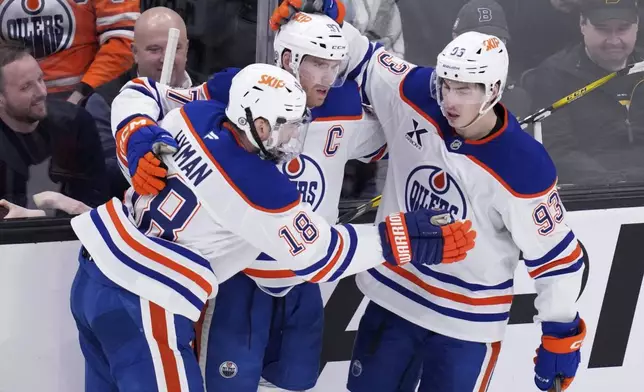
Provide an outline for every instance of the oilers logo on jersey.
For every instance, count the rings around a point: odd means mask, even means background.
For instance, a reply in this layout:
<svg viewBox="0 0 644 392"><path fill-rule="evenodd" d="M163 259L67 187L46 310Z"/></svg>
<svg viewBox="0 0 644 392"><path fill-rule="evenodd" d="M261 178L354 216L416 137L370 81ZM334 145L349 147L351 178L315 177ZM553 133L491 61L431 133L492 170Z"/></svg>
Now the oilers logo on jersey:
<svg viewBox="0 0 644 392"><path fill-rule="evenodd" d="M67 0L4 0L0 7L0 39L5 40L21 41L30 49L33 56L37 59L43 58L65 49L71 46L75 24L75 19L73 11Z"/></svg>
<svg viewBox="0 0 644 392"><path fill-rule="evenodd" d="M289 180L295 183L301 195L302 201L309 203L316 211L324 198L326 185L324 174L319 164L312 158L304 154L300 154L299 156L282 165L281 171L286 175Z"/></svg>
<svg viewBox="0 0 644 392"><path fill-rule="evenodd" d="M421 208L438 209L444 209L450 212L454 219L466 219L467 215L467 204L463 192L453 177L441 168L430 165L425 165L415 168L409 175L406 183L405 194L405 206L407 211L413 211Z"/></svg>

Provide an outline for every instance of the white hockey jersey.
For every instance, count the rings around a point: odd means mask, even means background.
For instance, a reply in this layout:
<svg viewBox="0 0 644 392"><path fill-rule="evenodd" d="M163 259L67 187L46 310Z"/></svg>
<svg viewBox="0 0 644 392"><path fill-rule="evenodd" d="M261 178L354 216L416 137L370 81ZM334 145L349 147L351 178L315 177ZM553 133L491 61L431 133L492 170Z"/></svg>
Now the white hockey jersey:
<svg viewBox="0 0 644 392"><path fill-rule="evenodd" d="M300 192L302 201L307 203L330 224L334 224L338 216L338 207L346 162L352 159L360 159L364 161L374 161L382 158L387 153L383 132L377 119L363 109L358 84L353 81L347 81L344 86L331 89L324 105L312 110L313 121L310 125L302 154L290 162L277 166L295 184ZM203 85L189 90L172 89L144 78L129 82L114 101L113 116L114 131L124 128L130 123L139 121L143 115L155 119L162 118L167 111L193 99L205 99L209 97L207 88ZM291 270L285 270L281 264L276 262L265 254L261 254L253 264L243 272L255 280L264 290L273 295L280 296L286 294L288 288L304 281ZM227 83L221 83L217 86L224 90L215 97L227 103ZM230 81L236 71L226 74ZM120 162L125 161L125 156L121 154ZM248 262L255 261L256 253ZM220 280L224 277L217 275Z"/></svg>
<svg viewBox="0 0 644 392"><path fill-rule="evenodd" d="M370 225L330 225L306 203L301 202L297 186L280 173L275 165L244 149L225 120L224 106L214 101L192 102L167 114L161 125L172 134L180 147L176 154L163 158L168 167L168 184L157 196L139 196L130 189L126 195L125 209L115 198L106 206L72 219L73 229L100 269L106 276L126 289L195 321L205 298L215 296L213 291L204 298L201 280L210 275L204 270L203 259L208 261L217 280L221 282L244 269L262 250L279 261L281 268L291 270L302 279L313 282L324 282L360 272L384 262L377 228ZM144 258L153 249L157 257ZM110 210L121 210L118 217ZM198 264L201 269L196 271L193 264ZM137 241L130 240L133 232ZM175 301L178 296L185 301Z"/></svg>
<svg viewBox="0 0 644 392"><path fill-rule="evenodd" d="M389 154L388 173L378 219L394 211L409 211L424 207L448 209L456 219L470 219L477 234L476 245L463 262L425 267L408 265L401 267L380 266L356 276L357 284L366 296L381 306L422 327L458 339L488 343L502 340L513 296L513 279L521 251L531 277L535 279L537 320L569 322L575 318L583 268L582 250L575 236L566 224L565 211L556 188L556 169L544 148L521 129L515 117L502 108L505 115L503 128L481 140L474 141L462 139L448 123L430 94L431 68L416 66L394 56L362 36L346 22L344 31L350 42L353 74L361 84L363 99L371 104L385 131Z"/></svg>

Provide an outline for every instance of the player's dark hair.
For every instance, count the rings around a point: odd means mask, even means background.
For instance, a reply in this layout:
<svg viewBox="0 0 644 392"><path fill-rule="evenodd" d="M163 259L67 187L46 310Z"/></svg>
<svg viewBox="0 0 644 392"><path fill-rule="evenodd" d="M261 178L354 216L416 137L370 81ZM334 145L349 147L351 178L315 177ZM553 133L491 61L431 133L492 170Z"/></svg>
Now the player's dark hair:
<svg viewBox="0 0 644 392"><path fill-rule="evenodd" d="M0 43L0 92L4 92L4 67L26 56L31 55L30 51L21 43L14 41L8 41Z"/></svg>

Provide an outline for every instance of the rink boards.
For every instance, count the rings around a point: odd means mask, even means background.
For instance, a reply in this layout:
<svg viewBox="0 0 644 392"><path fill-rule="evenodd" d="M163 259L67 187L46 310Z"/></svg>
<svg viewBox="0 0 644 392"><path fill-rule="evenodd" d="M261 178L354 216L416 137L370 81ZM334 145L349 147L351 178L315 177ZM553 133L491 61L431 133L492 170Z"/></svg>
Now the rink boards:
<svg viewBox="0 0 644 392"><path fill-rule="evenodd" d="M78 241L0 245L0 308L3 312L0 330L0 392L36 391L79 392L83 391L83 362L69 308L69 291L77 265ZM590 269L583 294L579 301L581 315L586 319L588 334L582 353L582 368L569 391L644 390L644 379L640 374L644 366L644 310L641 290L644 273L644 253L640 247L644 242L644 207L606 210L577 211L569 212L570 225L587 250ZM540 337L540 330L532 323L534 287L524 268L520 267L516 274L516 296L513 304L512 315L493 380L489 392L537 391L532 380L533 356ZM356 288L351 278L337 284L323 286L326 322L325 345L323 355L324 368L314 392L343 391L351 352L351 346L360 317L367 302Z"/></svg>

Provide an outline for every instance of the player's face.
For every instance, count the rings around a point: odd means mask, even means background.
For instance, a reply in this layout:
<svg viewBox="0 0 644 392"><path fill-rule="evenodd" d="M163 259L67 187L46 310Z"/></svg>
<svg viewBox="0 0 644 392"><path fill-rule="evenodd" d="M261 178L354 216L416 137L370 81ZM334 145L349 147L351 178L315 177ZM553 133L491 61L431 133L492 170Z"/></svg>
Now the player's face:
<svg viewBox="0 0 644 392"><path fill-rule="evenodd" d="M156 81L160 80L166 48L169 26L154 26L141 31L137 31L136 40L132 47L135 59L138 69L139 76L151 78ZM170 85L174 87L180 87L184 82L184 75L187 61L188 41L183 32L179 38L175 59L173 65L173 70Z"/></svg>
<svg viewBox="0 0 644 392"><path fill-rule="evenodd" d="M342 65L340 60L329 60L320 58L315 56L307 55L303 59L299 66L299 80L307 96L307 106L310 108L321 106L326 98L329 90L336 80L341 70Z"/></svg>
<svg viewBox="0 0 644 392"><path fill-rule="evenodd" d="M599 65L608 70L616 70L622 67L630 54L633 52L637 38L638 24L621 20L613 19L594 25L586 19L581 22L581 31L584 37L585 45L591 59Z"/></svg>
<svg viewBox="0 0 644 392"><path fill-rule="evenodd" d="M285 122L281 121L273 127L263 118L256 119L254 123L257 133L265 148L276 156L279 162L289 161L301 153L308 129L310 121L310 113L308 110L301 119Z"/></svg>
<svg viewBox="0 0 644 392"><path fill-rule="evenodd" d="M26 55L21 58L5 66L2 71L3 75L3 87L0 93L0 106L8 116L20 122L29 123L33 123L45 119L47 112L45 101L47 92L43 78L43 73L35 59L32 56Z"/></svg>
<svg viewBox="0 0 644 392"><path fill-rule="evenodd" d="M473 122L479 114L482 105L486 98L483 87L481 85L473 83L466 83L444 79L440 83L440 88L441 106L444 114L450 125L456 129L464 128Z"/></svg>

